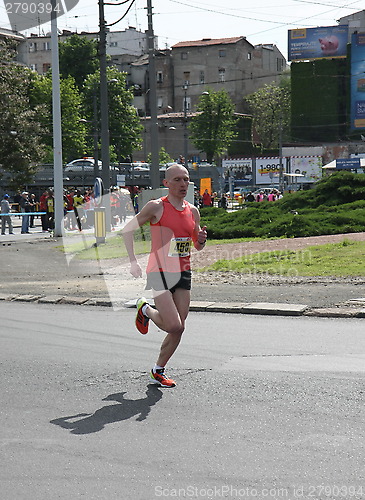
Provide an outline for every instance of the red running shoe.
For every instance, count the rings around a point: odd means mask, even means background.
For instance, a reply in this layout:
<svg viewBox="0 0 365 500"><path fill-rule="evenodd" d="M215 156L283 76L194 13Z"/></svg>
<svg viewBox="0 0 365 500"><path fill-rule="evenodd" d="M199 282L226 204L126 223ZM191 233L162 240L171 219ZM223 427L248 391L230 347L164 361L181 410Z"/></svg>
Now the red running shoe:
<svg viewBox="0 0 365 500"><path fill-rule="evenodd" d="M169 388L171 387L175 387L176 385L175 381L171 379L168 378L164 373L164 368L160 369L158 369L154 372L155 371L151 370L150 375L151 380L156 384L161 385L159 386Z"/></svg>
<svg viewBox="0 0 365 500"><path fill-rule="evenodd" d="M136 306L137 308L137 312L135 322L136 327L141 334L145 334L148 332L149 322L149 318L142 313L142 308L147 302L145 298L141 296L141 298L137 300Z"/></svg>

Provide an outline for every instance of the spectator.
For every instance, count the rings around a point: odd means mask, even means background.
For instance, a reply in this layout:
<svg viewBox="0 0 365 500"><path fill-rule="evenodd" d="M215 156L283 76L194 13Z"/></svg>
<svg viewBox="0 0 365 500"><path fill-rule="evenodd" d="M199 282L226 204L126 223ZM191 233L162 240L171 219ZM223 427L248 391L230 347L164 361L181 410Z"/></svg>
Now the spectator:
<svg viewBox="0 0 365 500"><path fill-rule="evenodd" d="M250 191L245 198L247 202L254 202L255 200L255 198L251 191Z"/></svg>
<svg viewBox="0 0 365 500"><path fill-rule="evenodd" d="M225 193L223 193L220 200L220 207L226 210L228 206L228 202L227 197Z"/></svg>
<svg viewBox="0 0 365 500"><path fill-rule="evenodd" d="M47 206L47 222L48 230L51 231L54 229L54 197L52 189L48 190L48 195L46 200Z"/></svg>
<svg viewBox="0 0 365 500"><path fill-rule="evenodd" d="M273 189L269 194L267 198L268 201L275 201L276 199L275 191Z"/></svg>
<svg viewBox="0 0 365 500"><path fill-rule="evenodd" d="M48 192L44 191L40 197L39 206L41 212L47 212L47 202ZM42 232L47 232L48 230L48 222L47 213L41 215L41 218Z"/></svg>
<svg viewBox="0 0 365 500"><path fill-rule="evenodd" d="M217 193L215 192L213 192L211 196L211 206L214 207L214 204L217 197Z"/></svg>
<svg viewBox="0 0 365 500"><path fill-rule="evenodd" d="M19 200L20 209L22 213L26 213L28 215L22 215L21 235L22 234L29 234L29 212L30 210L29 193L25 191L21 194L20 202Z"/></svg>
<svg viewBox="0 0 365 500"><path fill-rule="evenodd" d="M5 214L10 214L11 210L11 207L9 201L9 195L5 194L3 198L3 200L1 200L1 234L5 236L6 223L8 226L9 234L14 234L13 231L11 216Z"/></svg>
<svg viewBox="0 0 365 500"><path fill-rule="evenodd" d="M31 212L35 212L37 207L36 196L34 193L31 193L29 203L30 201L30 206L29 211ZM34 228L34 215L30 215L29 220L29 226L30 228Z"/></svg>
<svg viewBox="0 0 365 500"><path fill-rule="evenodd" d="M263 191L261 191L257 194L256 199L256 201L259 202L261 202L265 200L265 196Z"/></svg>
<svg viewBox="0 0 365 500"><path fill-rule="evenodd" d="M211 206L212 202L212 198L207 189L206 188L202 196L202 206L205 207Z"/></svg>
<svg viewBox="0 0 365 500"><path fill-rule="evenodd" d="M120 192L120 208L119 217L121 222L126 222L127 214L127 208L130 198L128 194L124 192Z"/></svg>

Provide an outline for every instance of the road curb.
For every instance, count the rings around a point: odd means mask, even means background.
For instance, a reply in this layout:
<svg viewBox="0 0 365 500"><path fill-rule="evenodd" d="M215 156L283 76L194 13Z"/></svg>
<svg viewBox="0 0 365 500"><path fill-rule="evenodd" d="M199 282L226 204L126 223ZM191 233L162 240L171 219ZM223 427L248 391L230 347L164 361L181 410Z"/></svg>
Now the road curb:
<svg viewBox="0 0 365 500"><path fill-rule="evenodd" d="M365 318L365 307L357 307L352 304L345 306L340 306L329 308L311 308L307 305L299 304L275 303L267 303L263 302L257 303L215 302L192 301L190 305L190 311L195 312L211 312L239 314L290 316L324 317L331 318ZM56 295L45 296L24 294L25 295L0 293L0 301L17 302L31 302L45 304L62 304L86 306L113 307L113 303L110 299L102 298L93 298ZM136 299L131 299L123 304L125 308L135 308Z"/></svg>

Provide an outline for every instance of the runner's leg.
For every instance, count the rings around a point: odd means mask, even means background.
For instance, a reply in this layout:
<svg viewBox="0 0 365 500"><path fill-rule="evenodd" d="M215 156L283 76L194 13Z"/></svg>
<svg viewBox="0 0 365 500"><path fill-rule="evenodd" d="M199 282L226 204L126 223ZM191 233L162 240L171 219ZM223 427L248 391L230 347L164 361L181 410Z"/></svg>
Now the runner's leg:
<svg viewBox="0 0 365 500"><path fill-rule="evenodd" d="M161 346L160 353L156 364L160 366L165 366L168 361L174 353L180 342L185 326L185 321L188 314L190 302L190 290L178 288L173 294L168 291L161 293L157 293L155 297L155 303L156 309L149 307L146 313L150 318L158 327L167 332L167 334Z"/></svg>

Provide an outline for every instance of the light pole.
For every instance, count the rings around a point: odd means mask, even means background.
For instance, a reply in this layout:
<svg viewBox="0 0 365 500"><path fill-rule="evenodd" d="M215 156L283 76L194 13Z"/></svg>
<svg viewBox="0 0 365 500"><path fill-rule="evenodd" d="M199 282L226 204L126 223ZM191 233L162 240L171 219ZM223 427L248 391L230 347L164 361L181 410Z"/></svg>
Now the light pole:
<svg viewBox="0 0 365 500"><path fill-rule="evenodd" d="M184 165L187 170L188 168L188 141L187 120L187 94L188 86L186 83L183 87L184 93L184 104L183 108L184 114Z"/></svg>
<svg viewBox="0 0 365 500"><path fill-rule="evenodd" d="M94 179L95 179L99 176L98 155L98 127L97 108L96 83L94 83L93 90L93 131L94 153Z"/></svg>
<svg viewBox="0 0 365 500"><path fill-rule="evenodd" d="M284 193L284 176L283 167L282 146L282 117L280 114L279 121L279 189L282 194Z"/></svg>
<svg viewBox="0 0 365 500"><path fill-rule="evenodd" d="M160 186L159 161L158 131L157 114L156 83L155 59L154 36L152 18L152 4L151 0L147 0L148 32L147 30L148 40L149 68L150 109L150 114L151 118L150 123L151 149L151 154L150 177L152 189L158 189Z"/></svg>
<svg viewBox="0 0 365 500"><path fill-rule="evenodd" d="M109 141L109 125L108 102L107 62L106 57L106 23L104 13L104 0L99 0L99 49L100 71L100 99L101 137L101 148L102 176L103 186L105 195L103 201L105 208L105 226L107 232L111 230L111 218L110 195L110 164Z"/></svg>

